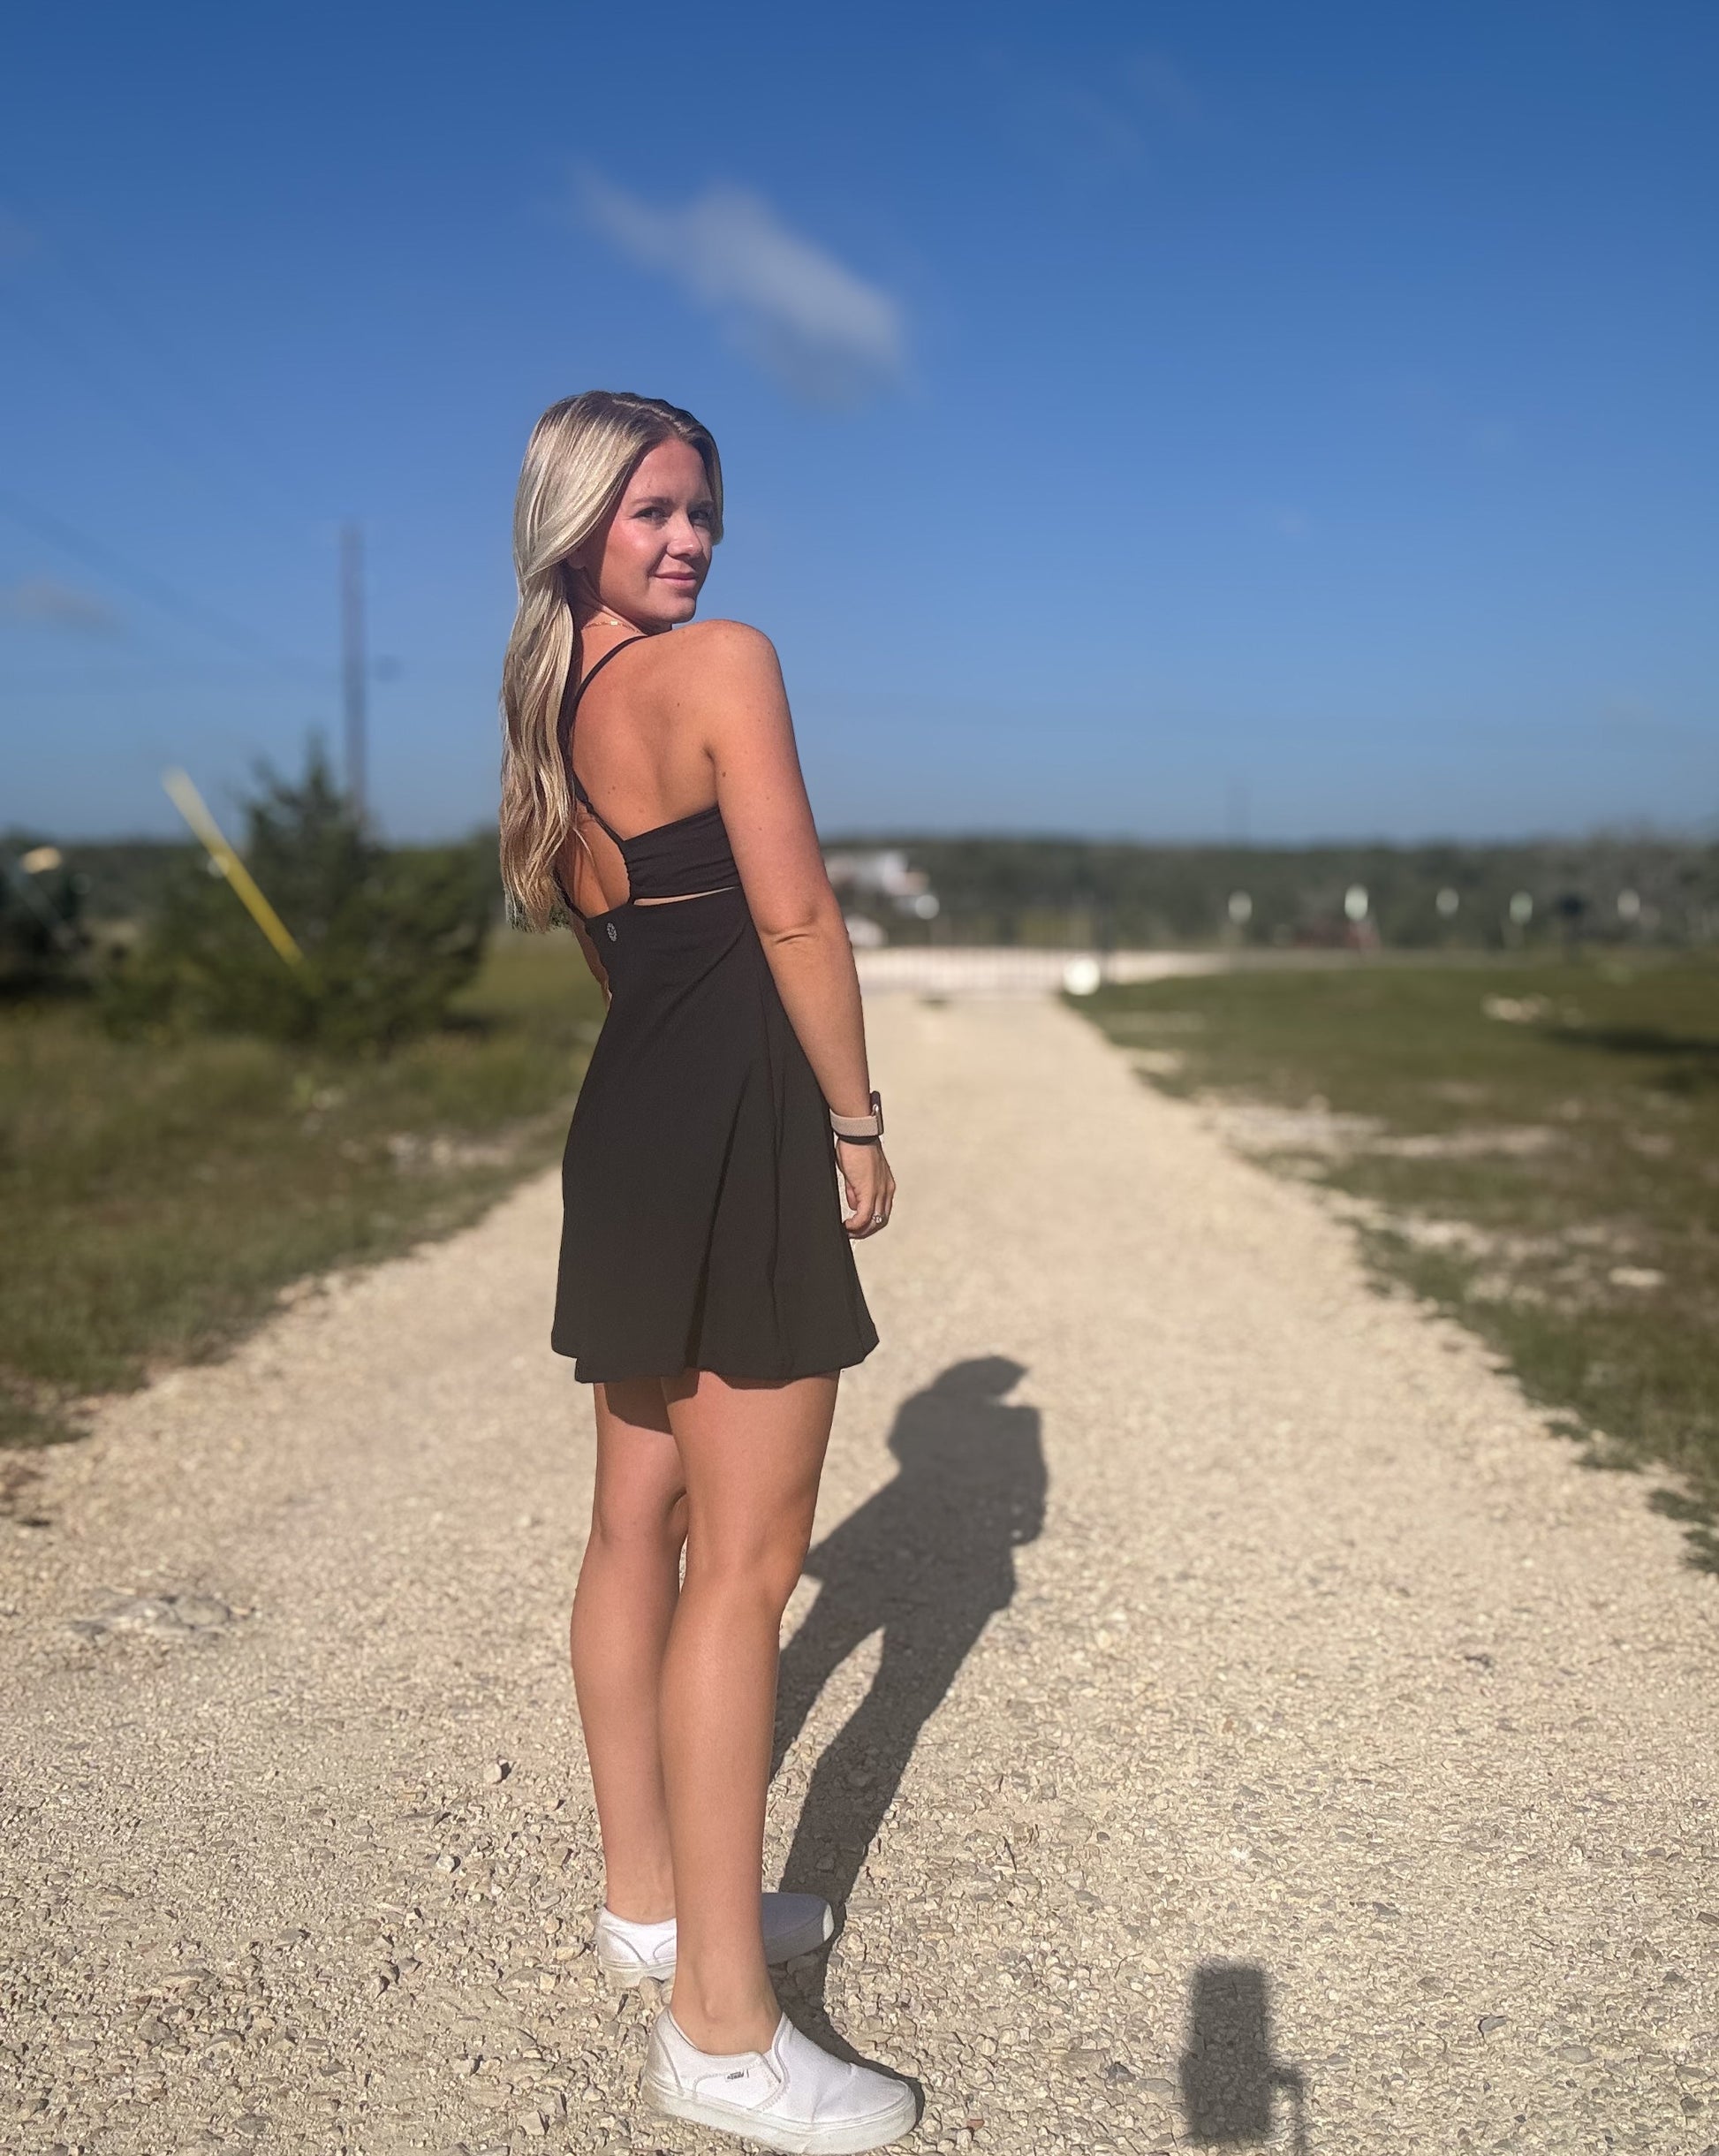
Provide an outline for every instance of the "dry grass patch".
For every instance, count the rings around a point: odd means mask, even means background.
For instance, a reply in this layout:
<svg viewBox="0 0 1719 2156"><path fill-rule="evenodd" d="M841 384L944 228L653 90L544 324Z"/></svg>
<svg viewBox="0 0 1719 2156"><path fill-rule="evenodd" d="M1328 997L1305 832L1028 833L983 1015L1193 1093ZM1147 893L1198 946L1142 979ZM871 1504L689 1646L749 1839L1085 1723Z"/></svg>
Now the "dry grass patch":
<svg viewBox="0 0 1719 2156"><path fill-rule="evenodd" d="M34 1445L76 1434L81 1397L138 1384L155 1366L216 1355L307 1276L377 1259L470 1223L518 1180L555 1158L602 1009L571 937L497 938L476 983L458 999L453 1022L386 1057L347 1057L233 1036L116 1041L102 1030L87 1004L70 999L16 1003L0 1013L0 1444Z"/></svg>
<svg viewBox="0 0 1719 2156"><path fill-rule="evenodd" d="M1719 1566L1719 968L1709 960L1593 959L1580 962L1403 964L1375 959L1319 968L1259 969L1104 990L1079 1006L1119 1042L1151 1083L1204 1103L1233 1143L1341 1195L1379 1268L1465 1319L1504 1354L1534 1397L1565 1412L1597 1464L1669 1466L1678 1485L1655 1500L1686 1519L1698 1560Z"/></svg>

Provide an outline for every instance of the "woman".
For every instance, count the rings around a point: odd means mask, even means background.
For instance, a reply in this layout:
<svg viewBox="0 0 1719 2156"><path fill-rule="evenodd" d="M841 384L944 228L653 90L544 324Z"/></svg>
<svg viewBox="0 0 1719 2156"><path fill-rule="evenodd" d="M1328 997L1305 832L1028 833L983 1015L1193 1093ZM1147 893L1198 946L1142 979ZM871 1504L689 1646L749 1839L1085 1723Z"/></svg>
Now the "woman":
<svg viewBox="0 0 1719 2156"><path fill-rule="evenodd" d="M514 543L520 604L504 670L503 872L517 915L535 930L567 915L609 1006L569 1133L554 1346L594 1388L597 1456L592 1526L573 1605L571 1651L606 1867L596 1955L622 1981L673 1974L673 2000L653 2023L644 2088L657 2109L781 2150L860 2152L898 2138L916 2115L904 2084L827 2054L780 2014L767 1970L830 1936L831 1913L815 1896L760 1896L780 1622L806 1554L840 1372L876 1344L849 1244L888 1225L894 1191L867 1068L858 982L842 916L824 873L775 652L761 634L731 620L690 624L722 526L721 468L713 438L688 413L653 399L594 391L552 406L534 430L519 485Z"/></svg>

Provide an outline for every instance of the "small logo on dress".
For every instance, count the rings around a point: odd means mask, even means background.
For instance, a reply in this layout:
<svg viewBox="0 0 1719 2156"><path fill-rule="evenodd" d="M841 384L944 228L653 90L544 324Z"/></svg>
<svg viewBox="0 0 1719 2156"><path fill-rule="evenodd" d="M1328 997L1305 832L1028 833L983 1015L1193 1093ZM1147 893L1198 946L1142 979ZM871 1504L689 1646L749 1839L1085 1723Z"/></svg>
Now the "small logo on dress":
<svg viewBox="0 0 1719 2156"><path fill-rule="evenodd" d="M617 941L617 930L616 926L611 921L607 926L607 934L611 942Z"/></svg>

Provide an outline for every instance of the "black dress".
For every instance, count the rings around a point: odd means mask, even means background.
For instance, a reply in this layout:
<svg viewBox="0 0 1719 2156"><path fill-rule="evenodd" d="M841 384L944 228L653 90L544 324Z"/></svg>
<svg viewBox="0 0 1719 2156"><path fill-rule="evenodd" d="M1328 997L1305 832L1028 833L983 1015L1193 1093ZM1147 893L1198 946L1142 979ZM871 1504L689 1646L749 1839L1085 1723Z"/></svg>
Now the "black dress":
<svg viewBox="0 0 1719 2156"><path fill-rule="evenodd" d="M575 794L618 847L628 876L628 901L582 920L609 973L612 999L572 1116L564 1161L564 1221L552 1345L587 1382L672 1377L693 1368L739 1380L779 1381L835 1370L860 1362L876 1344L838 1202L827 1105L781 1002L740 885L718 807L625 839L604 821L572 771L571 727L582 689L633 637L608 652L568 699L560 733Z"/></svg>

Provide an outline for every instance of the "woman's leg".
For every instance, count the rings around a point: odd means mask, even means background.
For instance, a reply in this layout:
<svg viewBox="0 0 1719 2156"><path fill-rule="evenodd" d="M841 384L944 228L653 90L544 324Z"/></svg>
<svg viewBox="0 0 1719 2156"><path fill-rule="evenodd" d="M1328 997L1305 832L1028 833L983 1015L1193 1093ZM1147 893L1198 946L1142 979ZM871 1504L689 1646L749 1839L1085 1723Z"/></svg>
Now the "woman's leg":
<svg viewBox="0 0 1719 2156"><path fill-rule="evenodd" d="M679 1558L686 1530L685 1485L660 1381L596 1385L597 1457L591 1530L578 1582L571 1625L571 1659L603 1843L606 1904L615 1916L640 1922L654 1922L676 1914L659 1734L662 1663L678 1593Z"/></svg>
<svg viewBox="0 0 1719 2156"><path fill-rule="evenodd" d="M768 2047L781 2017L762 1955L759 1896L781 1621L806 1552L837 1393L835 1374L773 1385L730 1384L708 1372L691 1372L664 1386L687 1493L686 1571L662 1670L662 1742L678 1924L673 2018L686 2038L703 2052L735 2052Z"/></svg>

